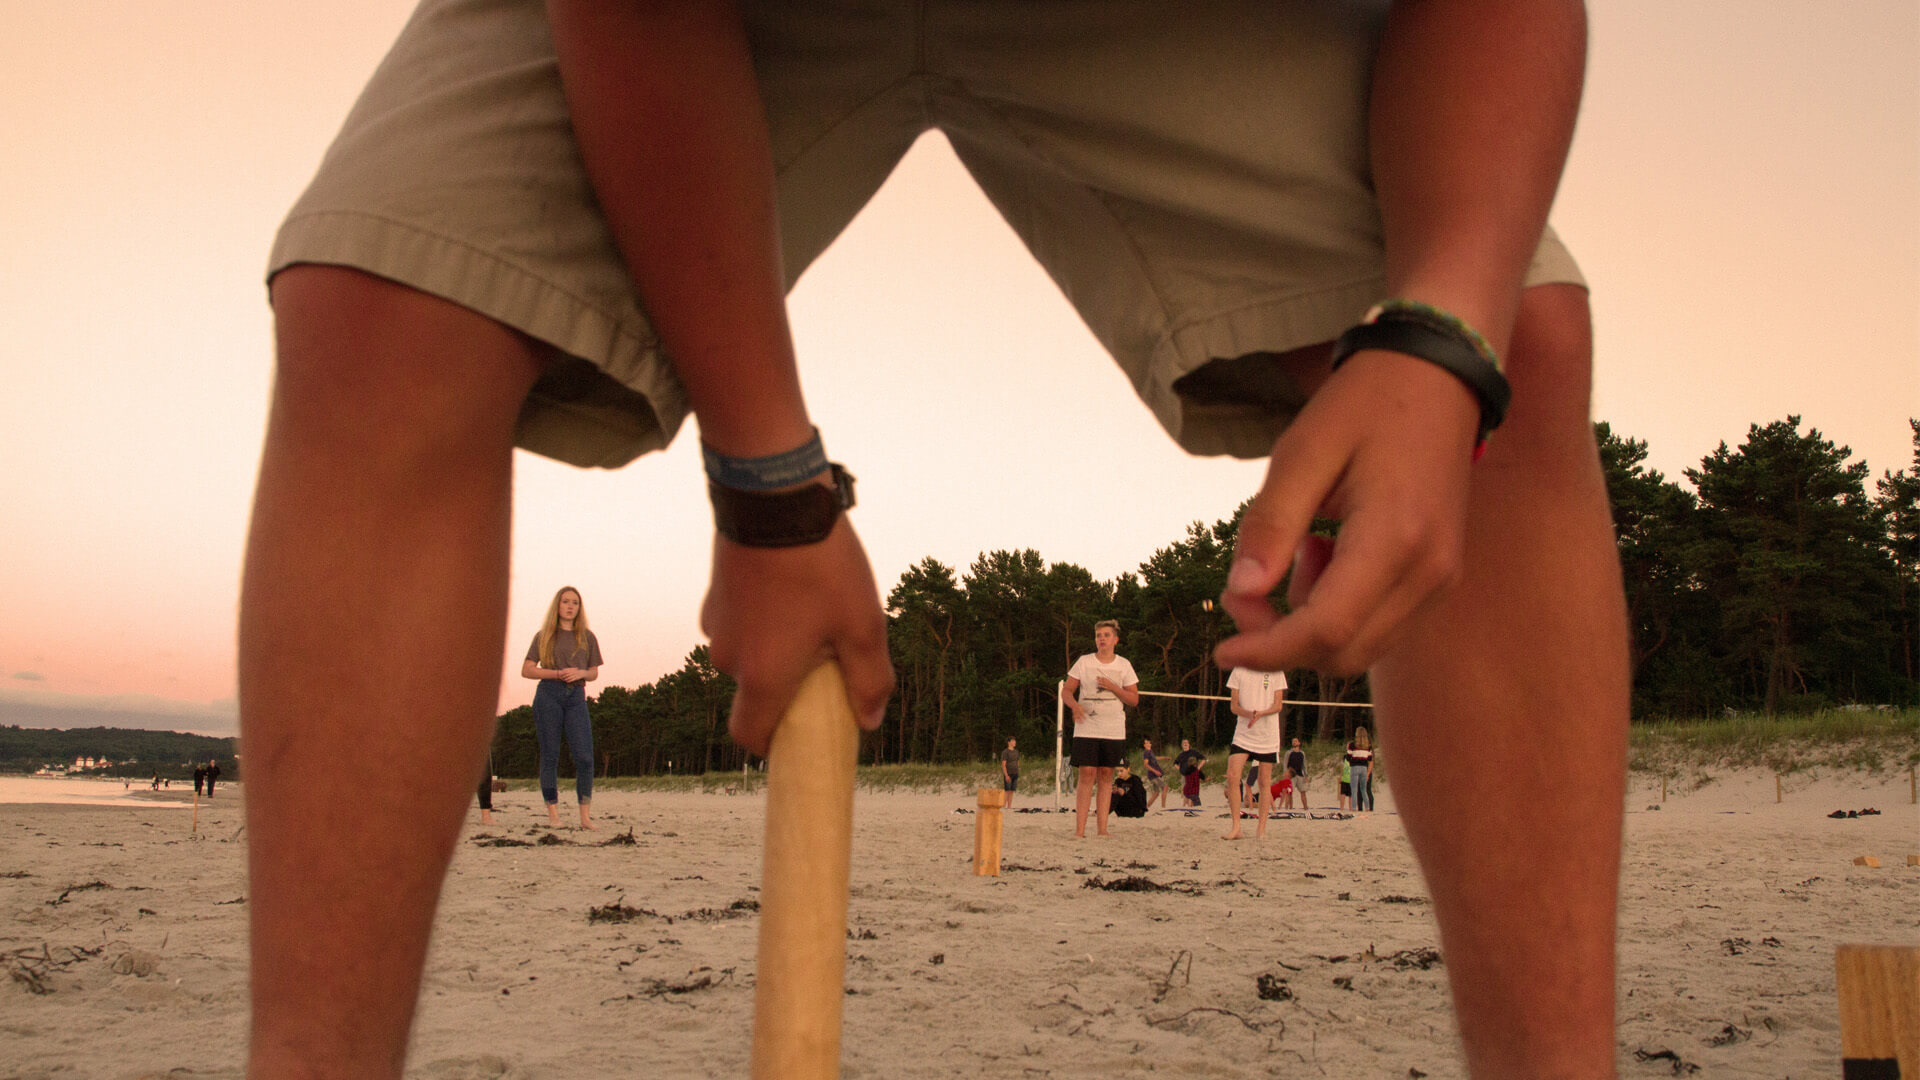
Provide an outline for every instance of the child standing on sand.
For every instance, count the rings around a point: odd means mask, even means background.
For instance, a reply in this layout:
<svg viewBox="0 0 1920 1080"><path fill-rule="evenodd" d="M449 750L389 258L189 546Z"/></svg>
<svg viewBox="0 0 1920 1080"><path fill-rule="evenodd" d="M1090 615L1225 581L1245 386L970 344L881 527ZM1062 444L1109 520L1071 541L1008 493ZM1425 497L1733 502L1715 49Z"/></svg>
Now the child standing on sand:
<svg viewBox="0 0 1920 1080"><path fill-rule="evenodd" d="M1242 835L1240 812L1245 795L1242 785L1242 773L1250 760L1258 765L1258 820L1256 838L1265 839L1272 802L1272 771L1280 750L1279 722L1287 680L1283 672L1234 668L1227 681L1230 691L1230 707L1238 719L1230 751L1228 776L1226 788L1231 826L1222 839L1238 839Z"/></svg>
<svg viewBox="0 0 1920 1080"><path fill-rule="evenodd" d="M1075 836L1084 838L1090 799L1095 801L1098 835L1106 836L1114 769L1126 761L1125 706L1138 706L1137 677L1129 661L1115 652L1119 638L1119 622L1109 619L1096 623L1094 637L1097 651L1079 657L1068 673L1060 694L1073 715L1072 762L1078 773Z"/></svg>

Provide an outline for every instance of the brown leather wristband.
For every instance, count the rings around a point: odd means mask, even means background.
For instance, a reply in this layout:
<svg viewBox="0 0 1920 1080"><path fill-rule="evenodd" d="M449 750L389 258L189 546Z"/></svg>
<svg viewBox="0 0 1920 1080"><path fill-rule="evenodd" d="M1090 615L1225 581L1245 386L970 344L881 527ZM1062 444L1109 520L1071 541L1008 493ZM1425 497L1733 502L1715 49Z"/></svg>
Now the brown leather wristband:
<svg viewBox="0 0 1920 1080"><path fill-rule="evenodd" d="M714 511L716 529L721 535L738 544L751 547L789 547L816 543L827 538L841 513L855 505L854 477L837 463L829 463L832 487L810 483L798 489L781 492L748 492L709 482L709 493Z"/></svg>

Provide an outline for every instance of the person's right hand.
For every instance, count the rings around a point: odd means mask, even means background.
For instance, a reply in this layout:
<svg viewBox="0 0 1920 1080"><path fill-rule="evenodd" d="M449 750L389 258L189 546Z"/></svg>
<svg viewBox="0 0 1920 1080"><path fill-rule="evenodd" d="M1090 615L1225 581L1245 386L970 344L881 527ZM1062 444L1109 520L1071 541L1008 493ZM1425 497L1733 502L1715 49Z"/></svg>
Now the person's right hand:
<svg viewBox="0 0 1920 1080"><path fill-rule="evenodd" d="M781 717L805 676L826 660L838 659L855 717L866 731L878 729L894 687L884 616L868 560L849 522L842 516L826 539L816 544L782 548L748 548L716 535L711 584L702 609L701 627L711 640L710 654L716 667L737 681L728 728L735 741L754 754L765 755Z"/></svg>
<svg viewBox="0 0 1920 1080"><path fill-rule="evenodd" d="M559 669L558 674L563 682L570 684L584 678L585 673L582 669L571 667Z"/></svg>

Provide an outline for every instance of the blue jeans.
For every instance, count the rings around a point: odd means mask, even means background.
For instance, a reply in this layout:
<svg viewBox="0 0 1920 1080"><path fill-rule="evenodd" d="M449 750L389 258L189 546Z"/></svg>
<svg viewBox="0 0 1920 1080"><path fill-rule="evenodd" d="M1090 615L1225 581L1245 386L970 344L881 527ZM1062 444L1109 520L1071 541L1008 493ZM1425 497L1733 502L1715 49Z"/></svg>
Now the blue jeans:
<svg viewBox="0 0 1920 1080"><path fill-rule="evenodd" d="M1374 810L1374 804L1371 786L1370 768L1355 765L1351 771L1351 805L1353 810Z"/></svg>
<svg viewBox="0 0 1920 1080"><path fill-rule="evenodd" d="M578 802L591 802L594 770L591 725L587 706L584 681L570 684L556 678L539 681L533 700L533 709L538 747L541 791L547 805L557 803L557 768L563 734L576 772L576 791Z"/></svg>

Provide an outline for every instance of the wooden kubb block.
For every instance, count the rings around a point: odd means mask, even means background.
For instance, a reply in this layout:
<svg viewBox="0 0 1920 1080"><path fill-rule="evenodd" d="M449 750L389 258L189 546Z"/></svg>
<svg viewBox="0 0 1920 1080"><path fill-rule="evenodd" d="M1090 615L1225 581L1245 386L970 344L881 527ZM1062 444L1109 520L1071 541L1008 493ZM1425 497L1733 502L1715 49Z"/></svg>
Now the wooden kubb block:
<svg viewBox="0 0 1920 1080"><path fill-rule="evenodd" d="M1874 868L1880 867L1881 863L1876 857L1863 855L1856 857L1853 861L1853 865Z"/></svg>
<svg viewBox="0 0 1920 1080"><path fill-rule="evenodd" d="M983 788L978 790L973 866L975 876L999 876L1000 872L1003 823L1003 809L1005 793L997 789Z"/></svg>
<svg viewBox="0 0 1920 1080"><path fill-rule="evenodd" d="M1920 1076L1920 948L1905 946L1844 945L1836 951L1837 1002L1840 1012L1842 1072L1843 1080L1884 1080Z"/></svg>

